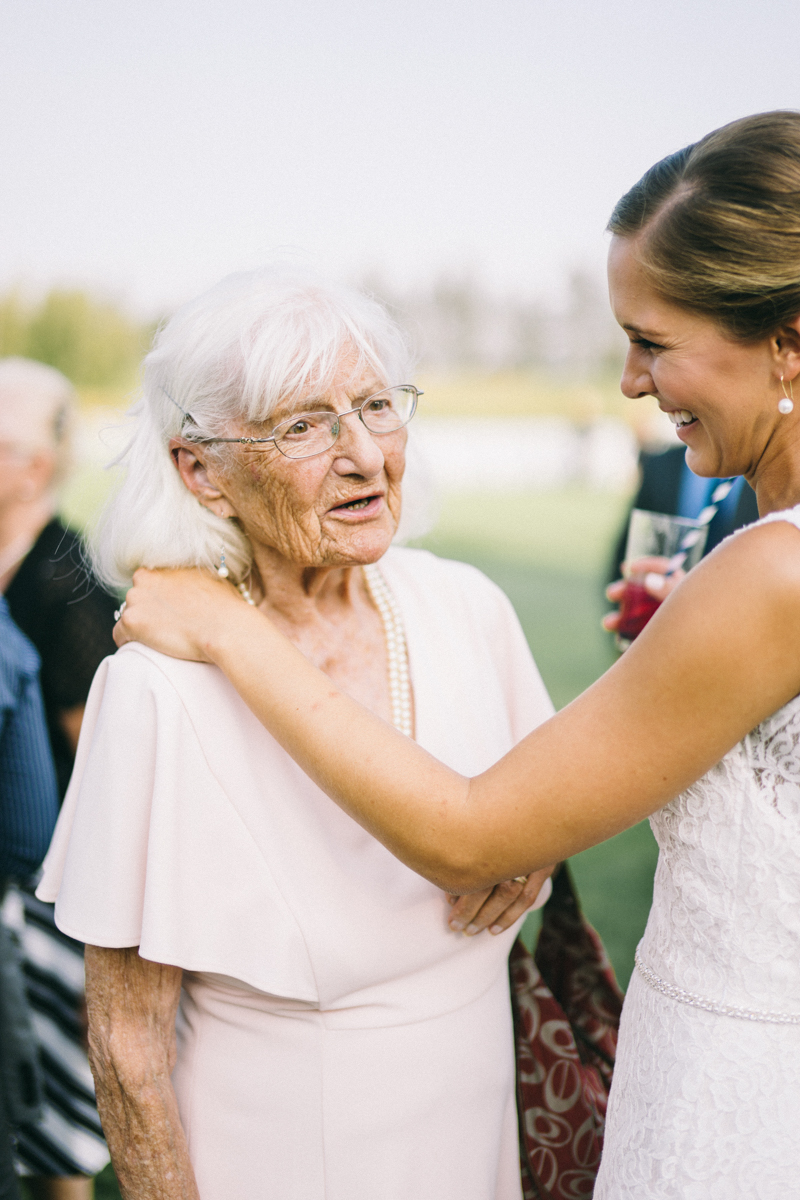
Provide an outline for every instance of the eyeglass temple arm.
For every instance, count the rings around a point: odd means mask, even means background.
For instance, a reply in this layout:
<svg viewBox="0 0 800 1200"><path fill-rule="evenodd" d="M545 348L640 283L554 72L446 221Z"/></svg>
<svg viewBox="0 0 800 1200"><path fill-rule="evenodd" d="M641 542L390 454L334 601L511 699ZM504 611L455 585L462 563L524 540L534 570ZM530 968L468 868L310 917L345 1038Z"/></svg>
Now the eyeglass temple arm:
<svg viewBox="0 0 800 1200"><path fill-rule="evenodd" d="M251 438L247 437L239 438L223 438L219 437L211 438L192 438L186 439L201 444L207 444L215 442L226 443L261 444L269 442L275 442L275 435L264 438ZM339 416L349 415L358 411L364 420L361 412L362 406L358 406L347 413L337 414ZM191 413L183 409L180 410L197 425L196 420ZM425 394L423 390L414 387L417 399L421 396ZM369 397L363 403L365 404L374 397ZM377 396L382 393L376 393ZM168 396L169 400L173 398Z"/></svg>

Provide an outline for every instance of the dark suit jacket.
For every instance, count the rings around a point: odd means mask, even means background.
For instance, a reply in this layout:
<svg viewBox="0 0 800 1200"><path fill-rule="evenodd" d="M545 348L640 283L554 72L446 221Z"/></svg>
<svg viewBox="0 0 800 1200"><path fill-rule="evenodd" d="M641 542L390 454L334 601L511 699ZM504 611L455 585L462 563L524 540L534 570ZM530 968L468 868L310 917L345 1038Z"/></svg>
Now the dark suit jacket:
<svg viewBox="0 0 800 1200"><path fill-rule="evenodd" d="M676 515L686 450L681 444L656 453L643 451L640 457L641 482L631 507ZM718 513L711 522L705 552L706 554L733 531L757 520L759 515L754 491L745 480L734 513ZM609 583L620 578L620 566L624 557L630 511L616 543L609 574Z"/></svg>

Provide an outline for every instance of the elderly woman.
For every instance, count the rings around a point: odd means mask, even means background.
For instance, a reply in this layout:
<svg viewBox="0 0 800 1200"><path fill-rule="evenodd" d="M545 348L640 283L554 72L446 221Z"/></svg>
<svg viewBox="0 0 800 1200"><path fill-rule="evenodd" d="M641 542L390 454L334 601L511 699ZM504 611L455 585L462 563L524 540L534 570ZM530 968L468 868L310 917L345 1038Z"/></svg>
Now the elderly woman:
<svg viewBox="0 0 800 1200"><path fill-rule="evenodd" d="M544 886L546 871L449 906L447 894L412 872L327 800L262 727L220 671L131 645L103 664L90 694L74 777L38 894L55 900L59 928L86 943L91 1054L104 1126L124 1196L316 1200L520 1200L520 1184L507 959L518 919ZM402 338L382 310L364 296L266 271L230 279L179 312L164 328L146 362L144 389L124 483L106 516L99 541L98 566L109 583L124 584L139 564L212 566L266 614L332 683L460 772L480 772L550 714L551 706L507 599L475 569L391 545L399 523L408 424L417 402ZM356 756L370 761L368 741Z"/></svg>

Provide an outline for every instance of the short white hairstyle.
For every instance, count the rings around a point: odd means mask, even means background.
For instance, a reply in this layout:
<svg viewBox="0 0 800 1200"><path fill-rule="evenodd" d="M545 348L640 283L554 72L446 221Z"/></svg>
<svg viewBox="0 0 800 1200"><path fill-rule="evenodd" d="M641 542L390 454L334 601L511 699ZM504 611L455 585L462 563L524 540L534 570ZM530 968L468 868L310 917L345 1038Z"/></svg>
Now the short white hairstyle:
<svg viewBox="0 0 800 1200"><path fill-rule="evenodd" d="M43 363L22 357L13 356L0 359L0 436L6 438L22 451L33 452L45 450L53 453L55 460L53 486L62 483L71 467L71 444L76 404L76 394L72 384L60 371Z"/></svg>
<svg viewBox="0 0 800 1200"><path fill-rule="evenodd" d="M223 550L233 579L245 579L252 562L252 549L237 522L219 517L201 504L184 485L169 454L169 440L180 435L190 413L192 435L221 436L235 419L251 423L264 421L280 402L312 386L323 391L330 386L345 356L352 361L354 378L368 368L385 384L409 382L412 363L406 340L383 306L360 292L282 265L230 276L177 311L160 330L144 363L142 397L132 411L134 433L119 463L125 470L123 481L101 515L93 540L92 555L97 573L110 587L127 587L137 567L217 567Z"/></svg>

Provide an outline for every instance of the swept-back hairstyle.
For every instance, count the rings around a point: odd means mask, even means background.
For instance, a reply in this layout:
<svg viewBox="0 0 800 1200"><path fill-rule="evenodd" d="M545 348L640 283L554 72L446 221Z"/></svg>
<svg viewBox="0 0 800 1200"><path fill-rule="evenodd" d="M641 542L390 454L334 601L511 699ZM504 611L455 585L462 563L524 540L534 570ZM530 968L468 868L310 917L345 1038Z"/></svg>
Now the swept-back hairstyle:
<svg viewBox="0 0 800 1200"><path fill-rule="evenodd" d="M278 403L312 385L322 391L329 387L345 355L352 362L354 377L368 367L386 383L406 382L412 369L408 347L397 325L380 305L362 293L280 266L230 276L177 311L163 326L145 360L142 397L132 411L135 432L121 461L125 478L101 516L91 549L99 576L113 587L126 587L137 567L217 566L223 549L233 578L244 578L253 559L250 544L237 522L218 517L198 501L182 483L169 452L169 439L179 435L190 414L202 434L223 436L231 420L265 421Z"/></svg>
<svg viewBox="0 0 800 1200"><path fill-rule="evenodd" d="M617 203L608 226L612 233L637 240L636 254L657 291L664 297L689 310L715 317L732 336L745 341L769 335L800 313L800 112L776 111L736 120L655 164Z"/></svg>

